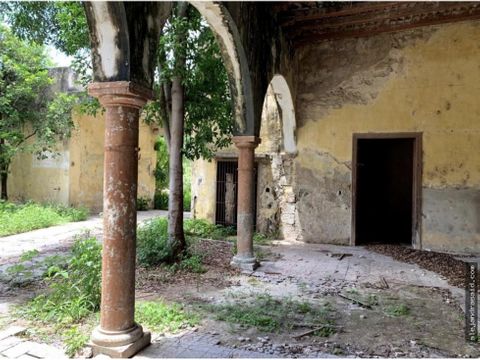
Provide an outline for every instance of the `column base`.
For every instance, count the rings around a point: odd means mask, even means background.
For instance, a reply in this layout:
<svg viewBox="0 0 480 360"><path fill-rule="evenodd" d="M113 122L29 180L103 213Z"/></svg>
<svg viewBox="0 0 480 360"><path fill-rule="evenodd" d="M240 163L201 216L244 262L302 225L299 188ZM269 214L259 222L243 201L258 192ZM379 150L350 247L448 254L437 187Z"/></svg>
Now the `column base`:
<svg viewBox="0 0 480 360"><path fill-rule="evenodd" d="M134 328L128 330L123 332L108 332L97 327L93 332L90 345L94 356L101 354L109 356L113 358L127 358L131 357L146 347L151 344L151 333L143 331L142 327L136 324Z"/></svg>
<svg viewBox="0 0 480 360"><path fill-rule="evenodd" d="M255 257L245 256L241 256L237 255L235 256L234 256L230 264L231 266L239 268L239 269L253 271L257 269L260 265L258 261Z"/></svg>

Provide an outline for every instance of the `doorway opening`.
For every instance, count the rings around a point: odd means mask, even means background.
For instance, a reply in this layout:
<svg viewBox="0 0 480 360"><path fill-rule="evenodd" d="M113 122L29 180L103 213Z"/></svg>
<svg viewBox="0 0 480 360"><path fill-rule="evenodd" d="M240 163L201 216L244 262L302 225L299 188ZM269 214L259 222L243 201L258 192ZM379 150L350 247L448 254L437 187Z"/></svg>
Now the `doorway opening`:
<svg viewBox="0 0 480 360"><path fill-rule="evenodd" d="M416 247L420 246L416 241L418 230L418 216L420 188L420 160L421 150L420 146L421 134L354 134L353 194L352 241L354 245L363 245L375 243L410 245Z"/></svg>
<svg viewBox="0 0 480 360"><path fill-rule="evenodd" d="M238 160L219 160L217 163L216 198L216 203L215 224L235 228L237 227L237 215L238 193ZM257 199L257 184L258 164L255 162L254 173L254 187L255 185L254 199ZM257 201L254 201L254 229L256 226L256 207Z"/></svg>

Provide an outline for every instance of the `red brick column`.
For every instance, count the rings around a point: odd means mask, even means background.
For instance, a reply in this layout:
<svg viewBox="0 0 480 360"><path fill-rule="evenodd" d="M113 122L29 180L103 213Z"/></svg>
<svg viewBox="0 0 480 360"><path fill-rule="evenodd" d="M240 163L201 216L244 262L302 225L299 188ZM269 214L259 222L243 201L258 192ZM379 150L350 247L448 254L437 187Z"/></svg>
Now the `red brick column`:
<svg viewBox="0 0 480 360"><path fill-rule="evenodd" d="M253 270L257 268L259 264L254 256L253 249L254 215L254 201L257 201L254 197L255 192L254 185L254 152L261 140L254 136L234 136L233 141L239 151L238 170L238 200L237 223L237 255L233 257L232 264L243 269Z"/></svg>
<svg viewBox="0 0 480 360"><path fill-rule="evenodd" d="M138 164L139 111L151 96L151 91L124 81L116 82L94 83L89 86L89 94L98 98L102 106L106 109L105 124L104 192L103 218L102 289L100 324L93 332L91 340L95 354L104 354L114 357L130 357L150 343L150 333L144 333L142 327L134 322L136 242L136 211Z"/></svg>

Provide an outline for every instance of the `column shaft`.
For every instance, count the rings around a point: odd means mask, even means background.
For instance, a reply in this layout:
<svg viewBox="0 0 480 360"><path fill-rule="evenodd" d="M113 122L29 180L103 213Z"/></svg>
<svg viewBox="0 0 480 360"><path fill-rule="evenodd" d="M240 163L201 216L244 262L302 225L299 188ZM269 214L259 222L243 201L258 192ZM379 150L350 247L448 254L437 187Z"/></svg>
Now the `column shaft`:
<svg viewBox="0 0 480 360"><path fill-rule="evenodd" d="M255 162L254 164L255 147L259 144L260 140L253 136L235 136L233 141L239 150L238 167L238 200L237 223L237 254L233 259L232 264L245 269L250 269L254 270L258 265L258 263L254 256L253 250L254 214L255 189L254 176Z"/></svg>
<svg viewBox="0 0 480 360"><path fill-rule="evenodd" d="M136 237L136 210L138 167L139 112L148 99L150 92L129 82L94 83L89 86L89 93L98 98L106 110L105 123L104 191L103 218L102 289L100 324L91 335L94 354L104 354L116 357L130 357L150 343L150 333L144 333L142 327L134 322L135 289Z"/></svg>

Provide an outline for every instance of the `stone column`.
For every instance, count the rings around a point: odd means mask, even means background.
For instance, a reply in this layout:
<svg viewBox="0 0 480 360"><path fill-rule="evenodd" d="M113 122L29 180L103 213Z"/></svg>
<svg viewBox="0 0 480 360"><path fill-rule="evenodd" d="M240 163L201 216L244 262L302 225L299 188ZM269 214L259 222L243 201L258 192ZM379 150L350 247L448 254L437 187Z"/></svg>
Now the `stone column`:
<svg viewBox="0 0 480 360"><path fill-rule="evenodd" d="M98 98L102 106L106 109L105 126L104 186L103 221L102 291L100 321L100 326L94 330L91 339L94 354L104 354L118 358L130 357L150 343L151 334L143 331L142 327L134 322L136 242L136 210L138 163L139 111L151 96L151 91L126 81L94 83L89 86L89 94Z"/></svg>
<svg viewBox="0 0 480 360"><path fill-rule="evenodd" d="M239 150L238 171L238 200L237 223L237 254L232 261L232 265L248 270L254 270L260 265L254 256L253 249L254 215L255 187L254 178L254 150L260 142L260 139L254 136L234 136L232 140Z"/></svg>

